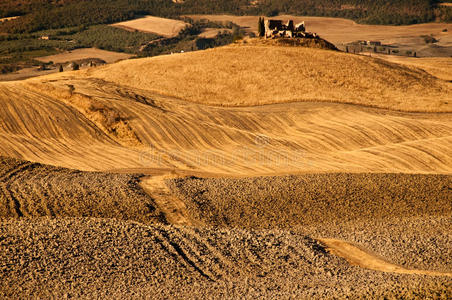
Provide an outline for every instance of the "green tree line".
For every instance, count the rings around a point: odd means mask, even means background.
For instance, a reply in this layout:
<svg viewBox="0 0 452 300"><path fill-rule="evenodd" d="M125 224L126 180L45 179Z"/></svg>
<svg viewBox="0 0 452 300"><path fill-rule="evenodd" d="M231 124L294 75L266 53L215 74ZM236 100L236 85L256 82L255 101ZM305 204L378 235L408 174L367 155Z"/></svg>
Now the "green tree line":
<svg viewBox="0 0 452 300"><path fill-rule="evenodd" d="M84 25L106 24L131 19L144 14L166 17L174 17L186 14L214 14L225 13L239 15L259 15L274 16L281 14L339 17L349 18L363 23L376 24L410 24L434 21L439 18L443 21L452 21L450 7L439 7L439 0L277 0L261 0L254 6L250 0L186 0L182 3L175 3L171 0L61 0L57 1L43 0L2 0L0 4L0 17L20 15L18 19L0 23L0 32L19 33L27 33L42 30Z"/></svg>

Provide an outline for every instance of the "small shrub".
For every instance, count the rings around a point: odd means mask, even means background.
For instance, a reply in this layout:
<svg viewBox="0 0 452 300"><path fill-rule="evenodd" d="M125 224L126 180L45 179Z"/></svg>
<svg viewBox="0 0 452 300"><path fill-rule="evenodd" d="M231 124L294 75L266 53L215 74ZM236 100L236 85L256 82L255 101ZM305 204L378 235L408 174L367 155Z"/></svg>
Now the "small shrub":
<svg viewBox="0 0 452 300"><path fill-rule="evenodd" d="M428 44L432 43L436 43L439 41L432 36L425 35L420 37L423 37L425 43Z"/></svg>

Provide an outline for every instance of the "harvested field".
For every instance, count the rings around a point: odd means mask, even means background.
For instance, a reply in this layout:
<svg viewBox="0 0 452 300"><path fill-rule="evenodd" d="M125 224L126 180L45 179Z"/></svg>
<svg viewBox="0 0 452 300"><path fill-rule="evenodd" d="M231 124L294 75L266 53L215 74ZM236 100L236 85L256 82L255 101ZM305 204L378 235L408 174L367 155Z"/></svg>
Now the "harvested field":
<svg viewBox="0 0 452 300"><path fill-rule="evenodd" d="M233 298L245 295L255 298L330 298L338 295L354 297L449 297L448 278L443 276L425 278L425 276L401 275L371 271L348 265L345 261L328 253L320 243L302 234L277 231L214 230L160 226L145 226L140 224L120 221L95 219L36 219L31 221L17 220L2 220L0 227L0 263L2 267L0 289L2 297L66 297L85 298L99 297L103 298L146 297L167 298L177 295L187 298Z"/></svg>
<svg viewBox="0 0 452 300"><path fill-rule="evenodd" d="M352 105L308 102L237 108L224 108L193 104L140 89L134 89L102 80L57 74L44 80L38 79L26 81L0 84L0 151L2 155L87 171L103 171L132 168L150 174L157 170L173 171L182 170L185 174L202 173L248 176L308 172L371 172L450 173L452 152L450 113L435 114L403 113Z"/></svg>
<svg viewBox="0 0 452 300"><path fill-rule="evenodd" d="M145 17L123 22L113 24L112 26L135 31L135 30L145 32L154 33L161 36L168 37L173 37L177 36L179 32L187 26L189 26L189 24L179 20L170 19L151 16L145 16Z"/></svg>
<svg viewBox="0 0 452 300"><path fill-rule="evenodd" d="M407 57L388 55L378 55L372 54L372 55L390 62L396 63L404 65L413 66L424 70L434 76L443 80L447 81L452 82L452 57L448 57L420 58Z"/></svg>
<svg viewBox="0 0 452 300"><path fill-rule="evenodd" d="M227 32L232 32L232 30L223 28L220 29L216 28L205 28L199 35L199 37L206 38L213 38L217 36L217 35L226 31Z"/></svg>
<svg viewBox="0 0 452 300"><path fill-rule="evenodd" d="M162 216L152 199L139 186L140 176L134 175L85 172L54 167L13 159L0 157L0 218L21 217L31 218L44 216L61 217L96 217L122 219L130 219L146 223L163 222Z"/></svg>
<svg viewBox="0 0 452 300"><path fill-rule="evenodd" d="M46 75L58 72L59 71L55 68L56 69L46 70L41 70L40 71L38 67L35 67L31 68L25 68L15 72L11 73L4 74L0 74L0 81L15 81L22 80L34 77Z"/></svg>
<svg viewBox="0 0 452 300"><path fill-rule="evenodd" d="M70 51L54 55L36 58L38 60L44 62L62 63L80 60L92 58L98 58L103 60L108 63L112 63L132 57L133 55L129 54L110 51L93 48L83 48L81 49L77 49Z"/></svg>
<svg viewBox="0 0 452 300"><path fill-rule="evenodd" d="M147 90L197 103L227 106L245 106L271 104L284 102L317 101L351 103L407 111L451 111L452 87L440 80L416 68L402 66L378 59L325 50L312 49L300 47L255 46L239 45L175 55L158 57L122 62L94 71L90 74L90 78L99 78L119 84Z"/></svg>

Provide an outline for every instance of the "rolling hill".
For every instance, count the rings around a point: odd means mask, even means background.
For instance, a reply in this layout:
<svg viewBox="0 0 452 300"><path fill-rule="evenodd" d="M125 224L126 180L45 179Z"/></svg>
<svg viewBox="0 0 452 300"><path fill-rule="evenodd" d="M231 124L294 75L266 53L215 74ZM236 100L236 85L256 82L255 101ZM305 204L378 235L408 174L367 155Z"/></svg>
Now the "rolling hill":
<svg viewBox="0 0 452 300"><path fill-rule="evenodd" d="M450 297L451 213L450 199L452 164L451 84L417 68L334 51L249 42L205 51L131 60L85 70L48 75L22 81L0 83L0 156L0 224L0 297L100 297L104 298L187 295L197 298L227 298L243 296L273 298L385 297L389 298Z"/></svg>
<svg viewBox="0 0 452 300"><path fill-rule="evenodd" d="M99 78L119 84L147 90L193 102L211 105L232 106L246 106L305 101L320 101L358 104L395 110L412 111L452 112L452 86L417 69L390 63L380 60L338 52L300 47L276 47L272 45L255 45L251 42L243 45L225 47L180 55L167 56L124 62L95 71L87 76L94 78Z"/></svg>
<svg viewBox="0 0 452 300"><path fill-rule="evenodd" d="M371 58L314 49L244 45L220 48L212 50L128 61L84 71L50 75L25 81L0 84L0 154L12 157L83 170L138 170L151 173L178 170L193 172L244 175L256 175L321 171L370 172L451 173L452 126L450 122L451 94L450 84L413 67L407 67ZM266 64L258 63L268 55L275 60Z"/></svg>

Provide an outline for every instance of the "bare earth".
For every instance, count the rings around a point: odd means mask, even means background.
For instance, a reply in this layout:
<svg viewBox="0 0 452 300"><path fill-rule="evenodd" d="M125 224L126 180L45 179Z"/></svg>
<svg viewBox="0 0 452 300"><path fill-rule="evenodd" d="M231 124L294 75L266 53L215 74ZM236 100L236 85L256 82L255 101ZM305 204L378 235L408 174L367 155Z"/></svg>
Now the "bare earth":
<svg viewBox="0 0 452 300"><path fill-rule="evenodd" d="M154 184L148 181L147 196L136 183L136 176L81 172L3 158L0 165L4 212L15 206L9 218L0 220L0 236L1 296L10 298L35 297L137 297L150 296L164 298L177 295L190 298L209 297L231 298L242 295L271 298L276 297L329 298L339 295L353 297L449 297L451 240L450 225L452 211L447 192L450 176L422 175L402 175L402 182L413 182L413 187L395 183L396 174L367 174L347 175L331 174L273 178L269 177L234 180L189 178L175 181L175 188L194 194L180 198L190 206L187 210L180 207L188 217L199 220L195 228L179 219L178 226L162 225L174 221L178 211L165 209L158 198L164 194L157 176ZM250 215L235 219L231 216L236 210L200 200L199 194L212 201L228 201ZM264 194L272 201L259 204L262 214L256 213L246 200L258 199ZM373 197L376 207L366 205L370 182L381 194ZM309 191L325 191L318 201L311 204L302 202L309 197ZM299 211L309 217L329 212L328 216L303 220L301 227L291 225L299 220ZM352 222L346 216L363 210L362 204L369 213ZM307 207L310 211L277 207L291 202ZM223 222L222 228L206 227L208 219ZM347 181L356 186L346 192L352 197L343 197L343 186ZM229 215L209 214L213 207ZM304 181L305 191L297 191L290 187L302 187L299 180ZM111 219L111 212L129 221ZM417 209L405 208L398 203L408 203ZM335 205L326 211L321 202ZM400 197L388 203L386 195ZM191 201L202 206L194 212ZM359 231L350 225L363 226ZM208 213L212 218L198 217ZM103 219L86 218L94 215ZM332 188L324 190L319 184ZM178 190L170 197L178 197ZM291 230L280 230L288 225ZM330 182L337 183L334 190ZM159 214L157 206L164 208ZM349 176L345 182L341 176Z"/></svg>
<svg viewBox="0 0 452 300"><path fill-rule="evenodd" d="M104 219L45 219L27 220L5 220L1 222L0 261L2 267L0 289L3 297L19 297L132 298L152 297L160 299L179 297L191 299L208 298L240 298L246 296L252 298L331 298L338 295L356 298L381 297L399 298L432 297L447 298L451 296L448 277L386 273L369 270L350 265L344 260L329 253L322 244L302 234L280 231L212 230L187 227L147 226L142 224Z"/></svg>
<svg viewBox="0 0 452 300"><path fill-rule="evenodd" d="M170 19L151 16L145 16L145 17L123 22L113 24L112 26L123 28L129 30L134 30L153 33L166 37L172 37L177 36L179 32L189 24L179 20Z"/></svg>
<svg viewBox="0 0 452 300"><path fill-rule="evenodd" d="M373 58L324 50L260 44L249 42L211 50L127 61L90 69L49 75L27 80L0 83L0 184L0 298L240 298L390 298L452 298L452 200L452 97L448 69L442 66L447 60L403 61L404 65Z"/></svg>

